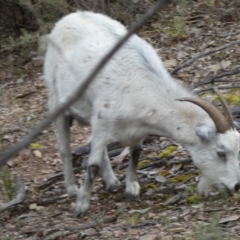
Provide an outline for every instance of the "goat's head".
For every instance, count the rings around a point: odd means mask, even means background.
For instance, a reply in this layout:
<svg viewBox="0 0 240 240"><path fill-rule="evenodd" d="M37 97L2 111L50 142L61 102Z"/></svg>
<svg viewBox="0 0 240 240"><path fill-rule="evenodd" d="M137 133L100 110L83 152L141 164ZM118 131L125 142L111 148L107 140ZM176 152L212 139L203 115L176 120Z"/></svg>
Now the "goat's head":
<svg viewBox="0 0 240 240"><path fill-rule="evenodd" d="M186 146L192 157L194 164L202 171L202 176L198 185L198 191L202 194L207 195L213 186L219 190L225 189L231 192L236 191L240 188L240 173L238 157L239 149L240 135L234 127L232 116L225 100L216 87L214 89L220 98L224 112L223 114L213 105L206 101L196 98L183 98L177 100L191 102L197 105L207 112L215 124L215 127L206 125L196 126L195 130L196 138L195 136L196 141Z"/></svg>

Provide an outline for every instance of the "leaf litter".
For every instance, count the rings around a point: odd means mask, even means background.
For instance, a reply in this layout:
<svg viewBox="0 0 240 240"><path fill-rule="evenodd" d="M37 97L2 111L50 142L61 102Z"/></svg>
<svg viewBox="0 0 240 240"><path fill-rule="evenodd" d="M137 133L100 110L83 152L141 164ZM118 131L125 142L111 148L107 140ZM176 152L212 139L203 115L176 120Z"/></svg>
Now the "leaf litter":
<svg viewBox="0 0 240 240"><path fill-rule="evenodd" d="M213 193L208 199L196 195L196 187L199 171L191 164L188 153L179 147L169 152L168 160L164 160L164 156L159 154L171 146L176 146L173 141L164 137L155 137L151 142L144 145L141 158L146 160L151 158L151 162L139 163L145 169L138 171L139 181L142 189L140 198L134 201L124 198L124 186L116 193L111 195L103 188L101 178L96 181L90 209L83 219L72 219L72 206L76 200L67 198L61 173L62 169L53 129L50 125L28 149L22 150L17 156L13 158L8 166L12 175L18 175L25 185L26 196L24 201L1 213L0 225L1 229L0 238L19 239L137 239L145 240L158 239L168 240L177 239L202 239L199 233L207 239L240 239L239 207L240 193L236 193L234 197ZM222 46L239 38L239 17L231 4L209 1L209 5L200 1L195 1L186 6L182 5L184 1L179 1L179 4L171 4L164 13L139 34L147 39L157 50L167 68L172 70L183 62L209 49ZM1 111L0 122L2 129L6 129L3 145L5 149L26 135L30 128L47 115L46 92L42 78L42 67L38 60L34 60L28 64L34 82L27 76L16 77L13 68L7 68L1 63L0 85L2 89L1 96ZM233 46L199 60L178 72L175 77L189 85L202 81L209 76L233 69L237 66L240 52L239 46ZM75 123L72 128L71 145L73 149L86 143L91 128L85 127L79 128ZM126 151L113 167L117 175L120 179L125 172L128 156ZM80 167L86 160L88 155L83 155L73 163L78 168L75 174L80 183L85 177L85 167ZM7 202L1 177L0 182L0 206ZM226 10L235 20L230 24L224 20ZM54 175L58 176L46 185L44 181ZM237 75L232 75L227 79L238 80ZM184 18L180 17L174 18L176 14L184 14ZM217 37L226 33L227 37ZM228 231L223 232L218 229L223 228ZM180 25L175 21L184 21ZM208 238L215 235L219 238ZM10 130L17 127L17 131Z"/></svg>

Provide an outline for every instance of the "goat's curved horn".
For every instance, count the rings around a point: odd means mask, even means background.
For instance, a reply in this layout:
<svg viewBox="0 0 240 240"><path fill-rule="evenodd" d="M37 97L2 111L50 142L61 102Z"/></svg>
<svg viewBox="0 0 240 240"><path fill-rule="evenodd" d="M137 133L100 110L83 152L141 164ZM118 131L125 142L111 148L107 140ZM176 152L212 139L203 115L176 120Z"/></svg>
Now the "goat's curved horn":
<svg viewBox="0 0 240 240"><path fill-rule="evenodd" d="M214 89L215 93L219 96L222 106L225 118L226 118L226 120L228 123L230 127L230 128L234 128L233 118L231 112L225 99L216 86L212 89Z"/></svg>
<svg viewBox="0 0 240 240"><path fill-rule="evenodd" d="M184 97L186 98L177 99L175 100L182 101L187 101L193 103L197 105L207 112L212 119L215 124L217 132L219 133L223 133L232 128L232 125L229 124L229 122L226 117L222 114L220 110L212 104L205 100L199 98L191 97Z"/></svg>

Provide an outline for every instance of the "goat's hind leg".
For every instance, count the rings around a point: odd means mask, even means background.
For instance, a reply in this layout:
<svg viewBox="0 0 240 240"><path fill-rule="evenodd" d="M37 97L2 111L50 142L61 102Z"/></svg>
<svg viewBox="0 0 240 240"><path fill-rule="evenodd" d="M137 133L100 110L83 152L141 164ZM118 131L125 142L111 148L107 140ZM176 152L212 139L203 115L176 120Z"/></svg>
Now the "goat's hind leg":
<svg viewBox="0 0 240 240"><path fill-rule="evenodd" d="M103 162L100 168L101 175L105 184L106 187L109 192L113 192L117 191L119 187L121 184L118 180L113 171L112 168L109 157L107 151L106 147L104 151Z"/></svg>
<svg viewBox="0 0 240 240"><path fill-rule="evenodd" d="M88 161L88 165L87 169L86 178L83 184L78 192L77 199L77 201L74 208L74 214L73 212L74 217L78 217L80 214L81 218L89 208L90 204L91 194L94 182L95 179L98 174L101 167L104 154L105 144L105 142L96 140L93 135L93 139L91 143L91 150L90 155Z"/></svg>
<svg viewBox="0 0 240 240"><path fill-rule="evenodd" d="M125 178L126 186L125 193L127 197L132 198L138 197L140 194L140 186L138 182L137 169L138 162L141 151L141 146L139 145L130 148L130 160L126 175L126 180Z"/></svg>
<svg viewBox="0 0 240 240"><path fill-rule="evenodd" d="M61 159L63 163L63 168L65 185L67 192L69 196L73 196L76 195L78 188L76 184L76 182L73 170L72 159L72 155L70 145L70 123L71 119L70 117L63 114L62 114L54 121L54 125L58 142Z"/></svg>

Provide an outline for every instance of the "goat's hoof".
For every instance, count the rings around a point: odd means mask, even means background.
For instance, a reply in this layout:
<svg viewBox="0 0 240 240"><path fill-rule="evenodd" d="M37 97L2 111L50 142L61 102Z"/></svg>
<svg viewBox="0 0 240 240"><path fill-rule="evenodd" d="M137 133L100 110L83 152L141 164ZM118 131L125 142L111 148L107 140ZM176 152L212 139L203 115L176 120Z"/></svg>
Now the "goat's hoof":
<svg viewBox="0 0 240 240"><path fill-rule="evenodd" d="M84 216L88 210L89 208L90 203L88 202L82 202L80 203L75 205L73 212L73 217L76 218L80 217L80 218L84 217Z"/></svg>
<svg viewBox="0 0 240 240"><path fill-rule="evenodd" d="M127 198L134 199L139 197L140 193L140 186L138 182L136 181L131 181L133 182L127 181L126 183L126 187L125 194Z"/></svg>
<svg viewBox="0 0 240 240"><path fill-rule="evenodd" d="M69 197L76 197L77 195L78 190L79 190L77 186L78 185L71 185L66 187L67 189L67 193Z"/></svg>
<svg viewBox="0 0 240 240"><path fill-rule="evenodd" d="M108 186L107 185L107 189L109 193L113 193L118 191L121 185L121 182L117 180L111 184Z"/></svg>
<svg viewBox="0 0 240 240"><path fill-rule="evenodd" d="M77 200L77 201L74 208L73 215L75 218L79 217L83 217L88 210L90 205L91 191L88 192L88 191L81 189L78 191Z"/></svg>
<svg viewBox="0 0 240 240"><path fill-rule="evenodd" d="M78 210L74 209L73 212L73 217L76 218L83 218L85 215L87 211L87 210L83 212L79 212Z"/></svg>
<svg viewBox="0 0 240 240"><path fill-rule="evenodd" d="M131 201L135 201L141 198L138 197L140 196L136 196L129 193L125 193L125 198Z"/></svg>

